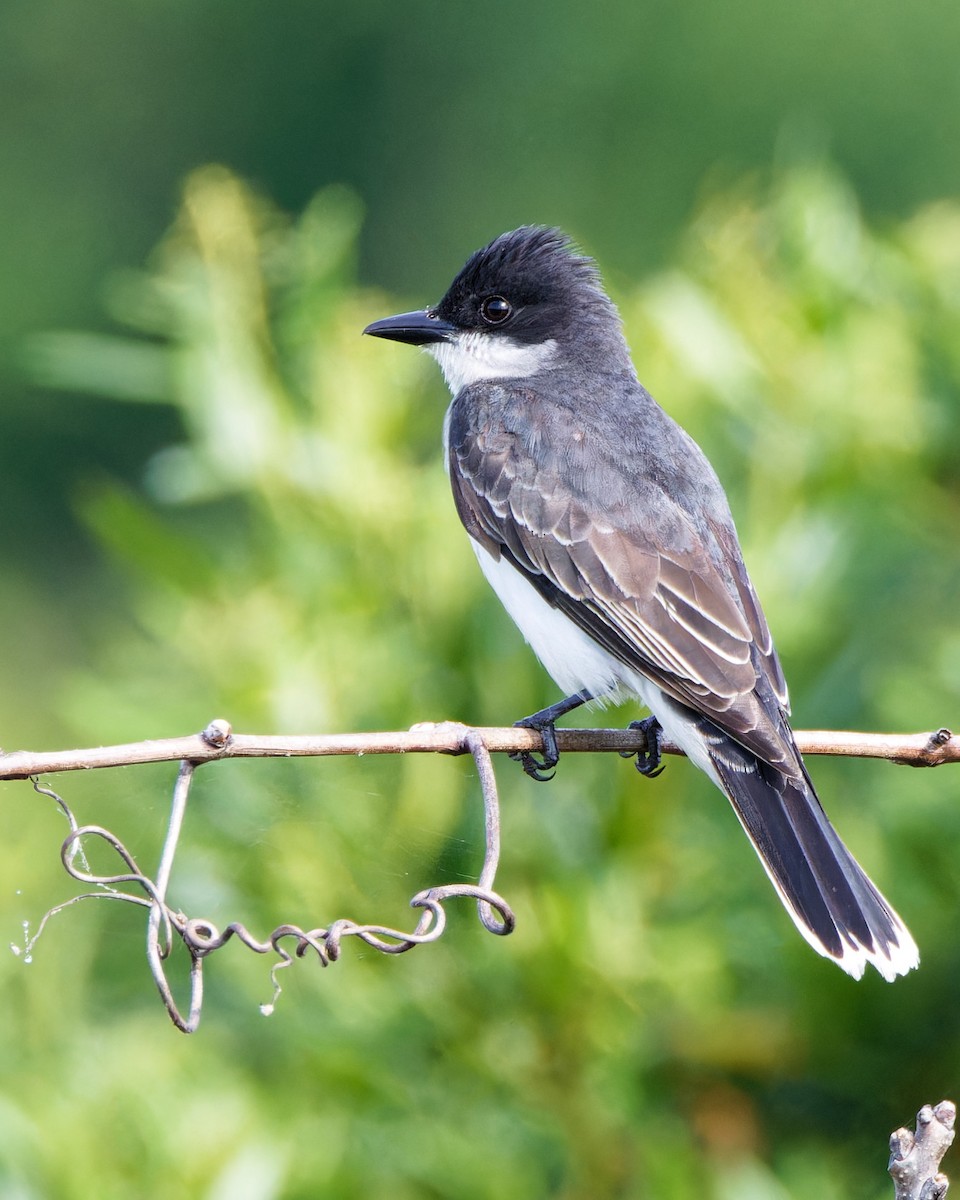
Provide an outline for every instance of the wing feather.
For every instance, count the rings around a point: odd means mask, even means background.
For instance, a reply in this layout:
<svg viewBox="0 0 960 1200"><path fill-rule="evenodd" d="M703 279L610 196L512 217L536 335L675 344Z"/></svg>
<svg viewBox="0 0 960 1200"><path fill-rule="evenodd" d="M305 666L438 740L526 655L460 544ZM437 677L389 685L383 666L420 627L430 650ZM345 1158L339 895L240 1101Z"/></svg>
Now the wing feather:
<svg viewBox="0 0 960 1200"><path fill-rule="evenodd" d="M567 439L568 461L548 452L550 443L537 432L539 454L518 453L518 435L488 421L458 419L457 405L466 400L462 391L449 420L450 475L458 511L469 533L497 558L504 553L538 590L625 665L654 681L675 699L707 717L758 756L781 769L793 770L797 757L783 719L787 693L768 627L744 568L730 515L706 529L663 488L658 486L640 521L620 496L593 496L588 485L590 475L576 460L577 440ZM583 485L576 491L569 479L579 479ZM602 473L610 485L610 468Z"/></svg>

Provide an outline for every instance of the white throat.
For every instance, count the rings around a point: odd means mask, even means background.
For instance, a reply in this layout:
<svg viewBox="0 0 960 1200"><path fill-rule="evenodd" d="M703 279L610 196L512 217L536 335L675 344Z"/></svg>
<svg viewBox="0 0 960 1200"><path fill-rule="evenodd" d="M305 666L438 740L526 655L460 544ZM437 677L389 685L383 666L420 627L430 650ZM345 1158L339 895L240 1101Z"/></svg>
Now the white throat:
<svg viewBox="0 0 960 1200"><path fill-rule="evenodd" d="M552 366L556 360L558 347L554 339L535 345L528 345L501 335L484 333L469 332L455 335L452 341L431 344L425 347L439 363L451 393L455 395L463 388L477 382L487 380L526 378Z"/></svg>

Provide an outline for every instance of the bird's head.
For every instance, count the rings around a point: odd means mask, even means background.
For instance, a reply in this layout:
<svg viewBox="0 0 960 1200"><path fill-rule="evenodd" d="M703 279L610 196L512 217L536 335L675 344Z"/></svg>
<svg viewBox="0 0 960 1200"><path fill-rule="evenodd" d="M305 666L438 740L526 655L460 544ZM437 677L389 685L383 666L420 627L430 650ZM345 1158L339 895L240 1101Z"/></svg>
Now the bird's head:
<svg viewBox="0 0 960 1200"><path fill-rule="evenodd" d="M376 321L363 330L368 334L424 347L439 361L452 392L479 381L519 379L575 363L587 368L608 369L619 367L626 354L617 311L603 291L594 261L578 254L567 236L553 228L526 226L500 236L470 257L437 306Z"/></svg>

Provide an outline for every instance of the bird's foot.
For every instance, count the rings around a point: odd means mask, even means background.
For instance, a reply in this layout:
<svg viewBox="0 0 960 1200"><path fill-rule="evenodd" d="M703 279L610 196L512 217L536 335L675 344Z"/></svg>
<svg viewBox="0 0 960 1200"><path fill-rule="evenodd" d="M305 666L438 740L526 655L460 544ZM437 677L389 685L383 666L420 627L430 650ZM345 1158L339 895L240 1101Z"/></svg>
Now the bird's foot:
<svg viewBox="0 0 960 1200"><path fill-rule="evenodd" d="M646 746L644 750L636 752L622 751L621 756L627 758L635 758L636 769L647 778L655 778L663 772L665 765L661 761L662 728L656 717L652 716L640 720L631 722L628 729L642 731L646 740Z"/></svg>
<svg viewBox="0 0 960 1200"><path fill-rule="evenodd" d="M509 757L521 764L526 774L537 781L545 782L553 779L560 755L556 736L555 723L557 719L593 698L589 692L585 690L566 698L547 708L514 723L516 727L533 729L540 733L543 744L542 758L529 751L518 751L510 753Z"/></svg>
<svg viewBox="0 0 960 1200"><path fill-rule="evenodd" d="M533 729L540 733L543 743L542 757L537 757L532 751L518 751L510 753L509 757L515 761L520 762L525 773L533 779L543 782L553 779L560 755L557 744L555 727L551 721L538 721L536 715L516 722L514 726Z"/></svg>

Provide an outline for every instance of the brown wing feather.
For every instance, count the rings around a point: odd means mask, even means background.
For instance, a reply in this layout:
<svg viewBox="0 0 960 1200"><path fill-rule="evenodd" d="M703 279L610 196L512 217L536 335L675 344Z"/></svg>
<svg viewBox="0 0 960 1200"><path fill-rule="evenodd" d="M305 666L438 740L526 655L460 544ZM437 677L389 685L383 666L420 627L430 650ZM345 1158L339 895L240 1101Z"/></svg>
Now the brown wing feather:
<svg viewBox="0 0 960 1200"><path fill-rule="evenodd" d="M714 555L689 516L660 493L647 529L625 519L625 507L579 495L548 459L533 478L530 454L517 455L515 436L501 430L472 432L462 426L452 431L450 472L457 509L468 532L494 555L506 554L538 590L621 661L657 683L669 695L706 716L765 761L791 771L797 759L783 715L786 691L769 630L744 568L732 524L713 530L718 552ZM716 560L733 566L732 578L721 573ZM668 536L660 538L656 524L668 526ZM605 512L603 525L591 514Z"/></svg>

